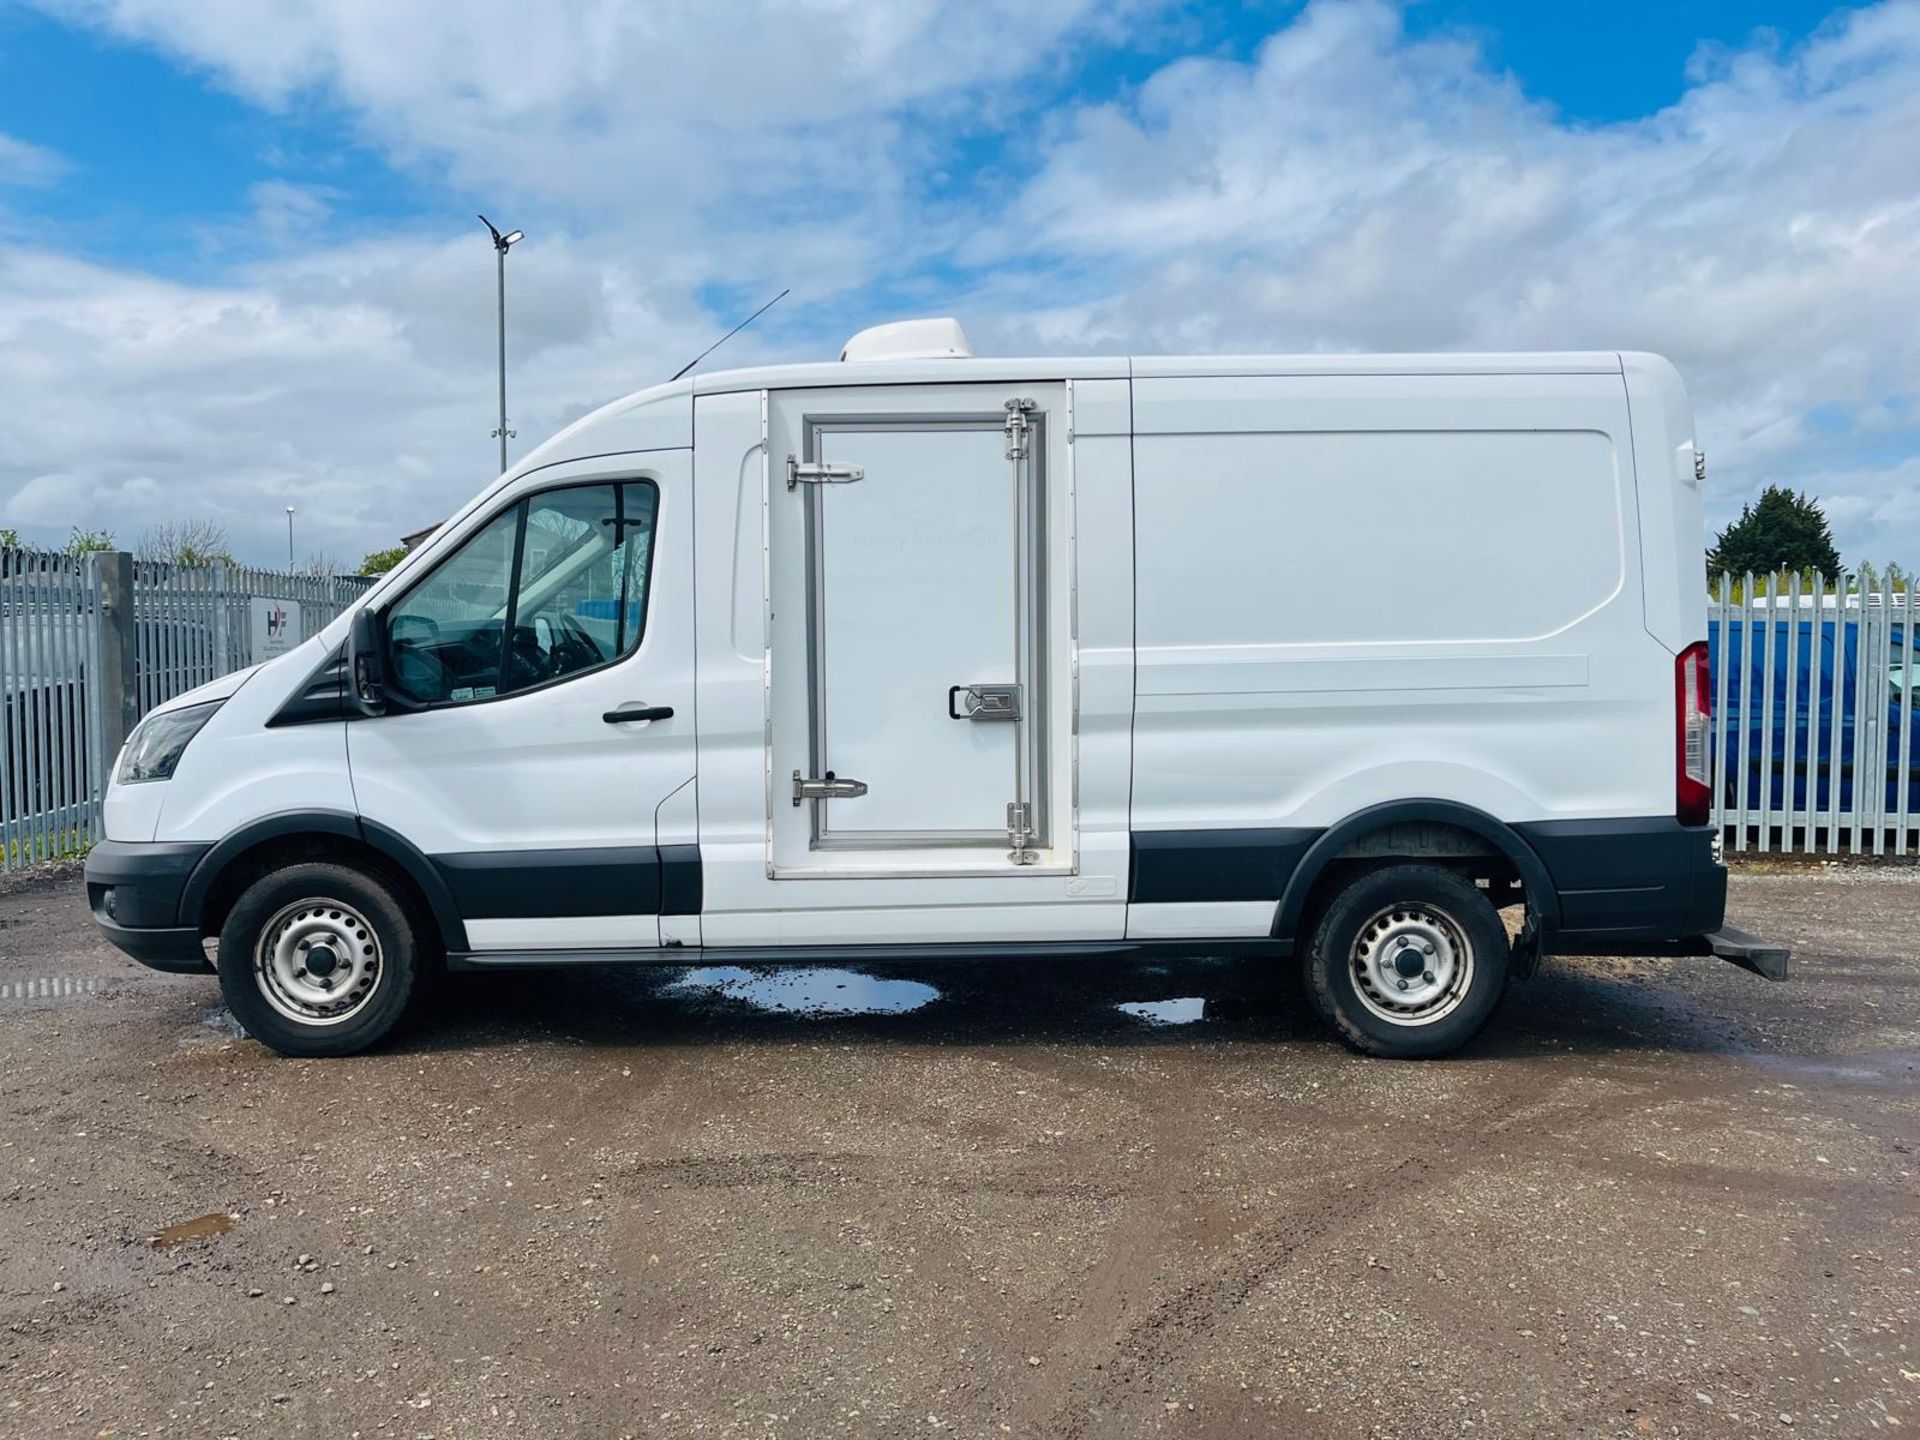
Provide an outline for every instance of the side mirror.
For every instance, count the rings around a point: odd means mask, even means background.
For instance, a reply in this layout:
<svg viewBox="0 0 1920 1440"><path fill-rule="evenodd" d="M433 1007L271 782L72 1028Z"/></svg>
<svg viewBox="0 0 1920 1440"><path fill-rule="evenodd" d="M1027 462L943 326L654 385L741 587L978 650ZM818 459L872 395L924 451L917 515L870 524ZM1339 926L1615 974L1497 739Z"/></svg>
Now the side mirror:
<svg viewBox="0 0 1920 1440"><path fill-rule="evenodd" d="M385 682L385 650L382 618L371 609L363 607L352 616L346 644L346 673L345 700L349 710L366 716L376 716L385 713L387 706Z"/></svg>

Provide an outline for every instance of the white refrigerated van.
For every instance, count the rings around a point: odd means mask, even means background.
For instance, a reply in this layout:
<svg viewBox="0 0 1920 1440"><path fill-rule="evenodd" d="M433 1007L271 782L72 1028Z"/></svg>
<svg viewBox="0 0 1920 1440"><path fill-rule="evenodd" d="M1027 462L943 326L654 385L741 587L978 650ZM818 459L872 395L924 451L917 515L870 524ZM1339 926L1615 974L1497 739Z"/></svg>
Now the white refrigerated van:
<svg viewBox="0 0 1920 1440"><path fill-rule="evenodd" d="M863 331L834 363L707 374L646 390L587 416L500 477L322 634L291 653L178 698L146 717L121 754L87 877L93 915L116 945L161 969L205 969L210 937L227 1002L252 1033L286 1054L348 1054L388 1032L426 967L784 961L1237 952L1303 967L1314 1005L1348 1042L1377 1055L1436 1055L1464 1042L1543 953L1717 953L1780 978L1786 953L1722 928L1726 883L1708 818L1701 460L1680 378L1663 359L1639 354L1087 359L975 359L951 320ZM1499 910L1525 916L1512 941Z"/></svg>

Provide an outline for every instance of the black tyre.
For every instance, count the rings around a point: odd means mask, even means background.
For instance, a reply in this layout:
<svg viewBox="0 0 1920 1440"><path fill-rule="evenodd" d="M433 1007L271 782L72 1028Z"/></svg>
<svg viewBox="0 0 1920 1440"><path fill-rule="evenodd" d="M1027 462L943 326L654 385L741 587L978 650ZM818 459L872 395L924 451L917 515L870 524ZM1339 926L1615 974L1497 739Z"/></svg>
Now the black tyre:
<svg viewBox="0 0 1920 1440"><path fill-rule="evenodd" d="M1370 1055L1421 1059L1448 1054L1478 1032L1505 992L1511 946L1499 914L1485 894L1457 874L1437 866L1408 863L1365 872L1357 876L1331 900L1312 929L1305 958L1307 989L1317 1012L1351 1046Z"/></svg>
<svg viewBox="0 0 1920 1440"><path fill-rule="evenodd" d="M421 965L415 931L404 904L386 882L350 864L306 862L273 871L252 884L233 905L219 936L218 972L226 1004L248 1032L281 1055L300 1057L344 1056L362 1051L386 1037L407 1008Z"/></svg>

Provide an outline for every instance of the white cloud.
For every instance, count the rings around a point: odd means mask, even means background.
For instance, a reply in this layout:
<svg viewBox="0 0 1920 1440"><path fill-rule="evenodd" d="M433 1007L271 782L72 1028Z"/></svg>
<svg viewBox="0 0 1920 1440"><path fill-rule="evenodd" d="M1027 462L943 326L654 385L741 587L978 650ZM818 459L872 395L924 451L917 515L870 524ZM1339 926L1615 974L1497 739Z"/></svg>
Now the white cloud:
<svg viewBox="0 0 1920 1440"><path fill-rule="evenodd" d="M313 0L47 0L58 12L167 52L264 107L330 102L395 162L493 197L534 236L511 260L515 420L523 447L599 400L668 373L716 333L695 298L706 287L797 288L796 301L723 353L737 363L796 346L823 355L872 313L874 285L925 310L955 309L989 348L1064 351L1639 347L1671 354L1694 390L1721 517L1768 480L1801 484L1826 496L1847 552L1920 557L1920 510L1899 442L1920 420L1920 2L1899 0L1844 15L1805 45L1702 50L1678 105L1628 125L1572 125L1526 95L1465 40L1410 40L1387 0L1316 0L1248 61L1182 59L1113 101L1036 114L1031 98L1071 67L1090 33L1139 22L1152 5L943 0L627 4ZM207 510L263 557L274 554L282 497L299 490L317 540L350 557L449 508L486 476L491 450L491 258L475 222L321 248L304 238L344 197L319 186L259 186L243 233L257 259L214 285L178 285L31 251L0 253L0 517L60 531L62 495L124 532ZM932 185L959 135L1007 139L1016 171L977 187Z"/></svg>
<svg viewBox="0 0 1920 1440"><path fill-rule="evenodd" d="M158 49L266 108L330 103L397 164L491 198L482 208L531 232L510 263L511 414L521 451L596 403L666 376L718 333L696 297L712 285L768 294L785 284L820 305L939 249L911 173L940 147L928 138L1061 58L1062 35L1112 23L1139 1L1064 0L1035 8L1010 0L629 5L600 0L533 8L506 0L399 0L371 7L353 0L49 0L55 15ZM261 559L277 554L281 507L293 498L312 519L314 540L350 558L450 509L492 472L493 260L475 220L430 234L370 235L343 248L309 239L330 214L333 234L365 235L334 189L276 180L254 187L248 218L201 227L210 254L266 254L215 285L180 285L36 251L0 251L0 390L27 402L0 416L0 519L58 539L61 502L128 535L153 522L207 512ZM757 359L782 318L728 348L735 363ZM66 476L52 492L34 477Z"/></svg>
<svg viewBox="0 0 1920 1440"><path fill-rule="evenodd" d="M1867 560L1880 565L1890 560L1914 570L1916 550L1911 540L1920 533L1920 454L1874 467L1851 467L1843 464L1811 465L1806 474L1806 491L1819 497L1837 535L1855 537L1843 550L1849 560Z"/></svg>
<svg viewBox="0 0 1920 1440"><path fill-rule="evenodd" d="M1768 480L1808 481L1836 474L1806 418L1820 406L1868 416L1892 406L1920 424L1920 145L1920 6L1902 2L1851 15L1784 57L1768 49L1702 55L1681 103L1641 122L1596 128L1565 125L1459 43L1409 42L1391 5L1318 1L1248 64L1187 60L1161 71L1128 103L1081 111L984 251L1036 272L1034 330L1053 345L1143 343L1174 349L1401 348L1652 348L1674 357L1692 384L1724 511ZM1049 278L1069 269L1094 275L1097 296L1049 306ZM1920 525L1909 524L1901 543L1920 555Z"/></svg>
<svg viewBox="0 0 1920 1440"><path fill-rule="evenodd" d="M65 176L69 168L67 161L53 150L0 133L0 185L8 185L38 187L52 184Z"/></svg>
<svg viewBox="0 0 1920 1440"><path fill-rule="evenodd" d="M245 554L268 560L279 554L285 503L301 507L301 550L326 549L347 561L451 510L493 473L493 340L491 308L473 302L492 285L491 253L470 243L389 241L261 266L222 288L167 283L40 253L0 249L0 392L11 397L0 421L0 521L53 541L73 525L110 528L125 542L160 521L205 517L225 524ZM582 261L557 240L515 280L527 320L514 330L521 352L511 407L522 444L561 427L591 404L659 377L645 357L685 351L706 328L694 315L663 320L642 285Z"/></svg>
<svg viewBox="0 0 1920 1440"><path fill-rule="evenodd" d="M272 179L255 183L248 192L252 207L251 226L263 238L284 244L296 240L307 241L329 217L338 192L331 187L296 183L281 179Z"/></svg>
<svg viewBox="0 0 1920 1440"><path fill-rule="evenodd" d="M240 91L266 103L281 103L301 90L326 87L378 124L404 119L431 140L457 140L470 131L533 125L597 135L611 116L656 113L671 124L687 118L743 130L774 120L811 122L869 112L991 81L1046 63L1052 42L1087 19L1093 0L1068 0L1036 6L1016 0L892 0L881 6L858 0L739 0L720 6L701 0L655 0L647 6L600 0L531 8L515 0L470 0L456 8L433 0L191 0L50 0L49 10L155 43L217 72Z"/></svg>
<svg viewBox="0 0 1920 1440"><path fill-rule="evenodd" d="M1056 6L1005 46L1018 6L914 1L882 9L844 4L746 8L585 4L534 13L522 5L126 3L58 7L119 36L153 43L266 106L322 92L400 163L444 167L457 183L513 198L535 236L512 260L512 419L523 448L601 400L661 377L712 338L712 322L689 297L702 286L774 267L818 293L857 282L892 242L872 224L904 183L891 158L899 107L1002 79L1091 9L1091 0ZM276 553L281 505L299 502L315 544L356 553L439 516L492 474L493 262L475 223L460 238L374 236L343 249L302 241L340 200L327 189L275 180L255 187L246 224L213 228L209 239L230 252L246 237L272 255L217 286L178 286L34 252L0 253L0 389L31 401L0 420L0 515L54 539L74 517L97 516L123 533L203 510L263 557ZM704 207L727 203L776 219L774 224L702 220ZM817 206L826 223L789 223Z"/></svg>
<svg viewBox="0 0 1920 1440"><path fill-rule="evenodd" d="M735 276L802 267L817 285L857 286L908 243L921 254L928 248L910 215L912 170L927 157L909 120L919 115L972 124L976 107L1037 71L1067 62L1062 40L1160 0L748 0L583 0L530 7L519 0L381 0L40 0L54 13L151 44L208 72L222 85L265 106L284 107L314 95L345 108L363 138L405 165L428 166L472 193L509 196L526 209L665 231L648 239L673 265L694 242L720 273Z"/></svg>

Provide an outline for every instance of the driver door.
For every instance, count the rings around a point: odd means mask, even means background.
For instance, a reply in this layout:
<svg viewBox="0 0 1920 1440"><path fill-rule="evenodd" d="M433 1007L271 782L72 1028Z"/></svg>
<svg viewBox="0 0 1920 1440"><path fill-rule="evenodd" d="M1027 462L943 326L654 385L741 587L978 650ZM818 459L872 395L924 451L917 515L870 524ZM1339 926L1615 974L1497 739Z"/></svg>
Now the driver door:
<svg viewBox="0 0 1920 1440"><path fill-rule="evenodd" d="M662 900L676 890L661 860L694 843L694 719L690 464L682 451L647 454L645 468L611 468L612 460L556 467L473 520L439 561L381 609L387 633L391 712L349 725L349 769L359 814L402 835L428 856L455 895L473 951L651 948L661 943ZM675 939L687 936L698 916L674 926Z"/></svg>

